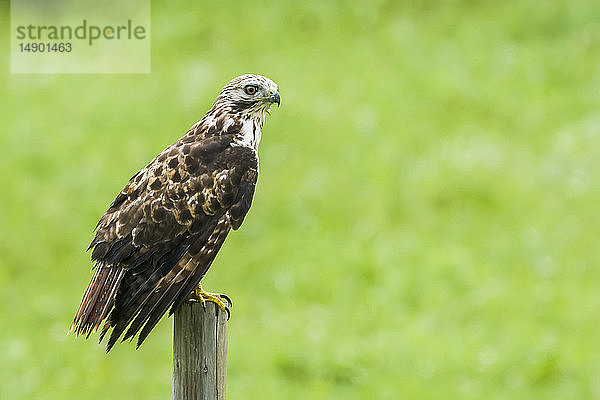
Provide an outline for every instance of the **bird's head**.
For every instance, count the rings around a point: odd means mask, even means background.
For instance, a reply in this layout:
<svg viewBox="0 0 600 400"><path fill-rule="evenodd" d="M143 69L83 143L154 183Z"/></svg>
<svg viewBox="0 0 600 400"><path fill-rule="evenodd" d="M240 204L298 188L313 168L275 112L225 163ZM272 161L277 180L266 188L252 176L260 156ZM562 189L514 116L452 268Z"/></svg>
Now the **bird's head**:
<svg viewBox="0 0 600 400"><path fill-rule="evenodd" d="M268 113L272 104L275 103L279 106L280 102L280 97L277 84L268 78L260 75L250 74L246 74L237 77L228 82L215 100L214 108L226 108L234 113L255 118L264 119L265 113Z"/></svg>

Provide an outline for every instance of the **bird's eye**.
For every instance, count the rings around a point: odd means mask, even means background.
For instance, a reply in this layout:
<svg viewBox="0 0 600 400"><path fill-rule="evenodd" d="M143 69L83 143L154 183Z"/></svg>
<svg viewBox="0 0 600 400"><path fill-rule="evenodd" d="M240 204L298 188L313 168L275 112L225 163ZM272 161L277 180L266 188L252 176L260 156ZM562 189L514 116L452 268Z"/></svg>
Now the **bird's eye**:
<svg viewBox="0 0 600 400"><path fill-rule="evenodd" d="M254 95L257 91L258 90L256 86L252 85L247 85L244 89L247 94L250 95Z"/></svg>

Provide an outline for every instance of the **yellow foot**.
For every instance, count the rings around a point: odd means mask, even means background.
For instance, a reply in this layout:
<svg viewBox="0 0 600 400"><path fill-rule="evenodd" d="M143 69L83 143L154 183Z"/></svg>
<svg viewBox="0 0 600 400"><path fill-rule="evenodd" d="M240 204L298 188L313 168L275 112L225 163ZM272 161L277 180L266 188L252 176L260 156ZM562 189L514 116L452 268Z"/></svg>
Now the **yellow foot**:
<svg viewBox="0 0 600 400"><path fill-rule="evenodd" d="M230 311L229 309L232 305L232 301L227 295L215 293L210 293L203 290L200 284L190 295L188 298L194 300L201 302L202 306L205 307L205 302L212 302L216 304L219 308L227 313L228 320L230 316Z"/></svg>

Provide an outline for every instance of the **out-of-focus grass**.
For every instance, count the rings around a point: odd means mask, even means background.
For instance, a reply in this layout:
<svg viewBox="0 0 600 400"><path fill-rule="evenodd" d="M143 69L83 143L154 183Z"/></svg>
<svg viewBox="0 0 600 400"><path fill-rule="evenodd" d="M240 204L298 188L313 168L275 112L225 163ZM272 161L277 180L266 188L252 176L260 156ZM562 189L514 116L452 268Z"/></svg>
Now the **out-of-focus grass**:
<svg viewBox="0 0 600 400"><path fill-rule="evenodd" d="M598 350L600 197L600 3L591 0L566 2L341 2L254 2L250 5L195 2L152 3L152 73L148 75L9 75L6 46L3 56L0 149L0 398L13 399L165 399L171 394L171 319L164 319L139 352L125 343L106 356L102 346L64 336L90 275L89 255L84 252L96 221L130 176L202 116L223 84L238 73L257 72L270 76L281 86L282 106L266 121L261 148L261 174L253 207L242 229L231 235L205 281L206 288L227 292L235 301L230 327L228 393L231 398L343 399L402 398L574 399L600 397L600 354ZM1 16L8 27L8 9Z"/></svg>

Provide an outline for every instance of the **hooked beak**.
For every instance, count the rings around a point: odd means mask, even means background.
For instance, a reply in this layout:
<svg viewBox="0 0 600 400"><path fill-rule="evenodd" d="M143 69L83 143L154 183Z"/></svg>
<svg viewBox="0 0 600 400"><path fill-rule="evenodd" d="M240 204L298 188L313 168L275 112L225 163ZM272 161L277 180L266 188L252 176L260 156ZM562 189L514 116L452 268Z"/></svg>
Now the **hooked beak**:
<svg viewBox="0 0 600 400"><path fill-rule="evenodd" d="M280 96L278 92L276 92L270 96L269 99L271 103L277 103L277 104L279 108L280 102Z"/></svg>

